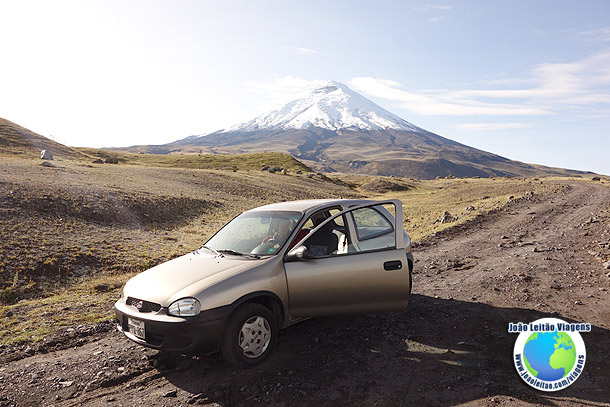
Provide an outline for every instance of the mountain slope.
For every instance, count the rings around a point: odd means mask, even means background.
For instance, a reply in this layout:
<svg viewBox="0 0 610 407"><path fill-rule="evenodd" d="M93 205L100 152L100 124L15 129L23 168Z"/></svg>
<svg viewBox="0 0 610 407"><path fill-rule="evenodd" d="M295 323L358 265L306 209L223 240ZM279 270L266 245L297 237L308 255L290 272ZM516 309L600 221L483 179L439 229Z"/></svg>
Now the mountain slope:
<svg viewBox="0 0 610 407"><path fill-rule="evenodd" d="M74 149L37 134L6 119L0 118L0 154L7 155L22 155L35 157L40 155L41 150L49 150L57 157L81 158L80 159L88 158L88 156Z"/></svg>
<svg viewBox="0 0 610 407"><path fill-rule="evenodd" d="M274 111L260 115L252 120L217 132L201 136L193 136L160 146L136 146L122 150L163 154L176 153L214 153L218 154L275 151L289 153L311 167L319 170L402 176L427 179L439 176L507 176L578 175L582 172L530 165L515 161L461 144L418 127L389 112L341 83L330 81Z"/></svg>

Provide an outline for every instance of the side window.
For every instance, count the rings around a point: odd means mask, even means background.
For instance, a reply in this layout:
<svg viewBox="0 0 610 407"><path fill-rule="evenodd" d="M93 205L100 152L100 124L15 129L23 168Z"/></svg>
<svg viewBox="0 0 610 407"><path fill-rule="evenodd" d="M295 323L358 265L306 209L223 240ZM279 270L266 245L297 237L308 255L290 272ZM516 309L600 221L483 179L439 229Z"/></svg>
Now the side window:
<svg viewBox="0 0 610 407"><path fill-rule="evenodd" d="M310 236L304 244L308 249L312 257L322 257L346 253L347 249L346 224L344 216L339 216L317 231L314 235ZM307 220L297 234L290 246L291 249L312 230L318 226L327 219L334 215L338 214L341 210L340 208L335 208L331 209L326 209L315 213Z"/></svg>
<svg viewBox="0 0 610 407"><path fill-rule="evenodd" d="M376 250L395 247L395 239L394 228L391 221L387 217L393 215L388 209L381 205L363 208L352 211L351 213L355 228L358 241L358 251Z"/></svg>
<svg viewBox="0 0 610 407"><path fill-rule="evenodd" d="M396 212L393 203L385 205L377 205L353 210L332 220L306 239L303 243L307 248L311 257L316 258L378 250L390 249L396 247L394 228L392 221ZM331 216L340 213L340 208L320 211L312 215L304 224L289 247L291 249L314 229ZM346 217L350 216L355 230L350 231Z"/></svg>

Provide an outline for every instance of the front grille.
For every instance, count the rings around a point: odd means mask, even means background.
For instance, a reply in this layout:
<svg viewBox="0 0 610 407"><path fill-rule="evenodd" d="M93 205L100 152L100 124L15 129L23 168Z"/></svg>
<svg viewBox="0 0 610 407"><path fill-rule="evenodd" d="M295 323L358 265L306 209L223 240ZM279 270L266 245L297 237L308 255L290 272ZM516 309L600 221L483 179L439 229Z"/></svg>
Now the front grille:
<svg viewBox="0 0 610 407"><path fill-rule="evenodd" d="M126 303L126 304L135 308L140 312L143 313L157 312L161 309L161 305L151 302L134 298L132 297L128 297Z"/></svg>

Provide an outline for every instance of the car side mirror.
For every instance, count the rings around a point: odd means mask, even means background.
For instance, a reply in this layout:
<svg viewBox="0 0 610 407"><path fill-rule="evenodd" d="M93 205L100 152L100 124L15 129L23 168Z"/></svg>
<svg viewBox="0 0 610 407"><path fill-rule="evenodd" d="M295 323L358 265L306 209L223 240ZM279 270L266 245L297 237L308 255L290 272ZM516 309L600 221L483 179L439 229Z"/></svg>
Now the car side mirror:
<svg viewBox="0 0 610 407"><path fill-rule="evenodd" d="M306 246L299 246L288 253L285 258L286 261L302 260L306 260L311 258L310 254Z"/></svg>
<svg viewBox="0 0 610 407"><path fill-rule="evenodd" d="M311 257L309 252L306 246L300 246L294 250L294 254L297 259L302 260L310 259Z"/></svg>

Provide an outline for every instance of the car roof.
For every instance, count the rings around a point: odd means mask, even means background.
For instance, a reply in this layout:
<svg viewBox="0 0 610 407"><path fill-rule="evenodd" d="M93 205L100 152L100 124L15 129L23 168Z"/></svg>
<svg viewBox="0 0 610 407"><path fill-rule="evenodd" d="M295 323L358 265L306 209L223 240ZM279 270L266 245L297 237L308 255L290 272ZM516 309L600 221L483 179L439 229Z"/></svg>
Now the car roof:
<svg viewBox="0 0 610 407"><path fill-rule="evenodd" d="M259 211L295 211L304 213L330 206L340 206L349 207L357 205L375 202L371 200L357 199L318 199L314 200L305 200L281 202L266 205L249 210L248 212Z"/></svg>

